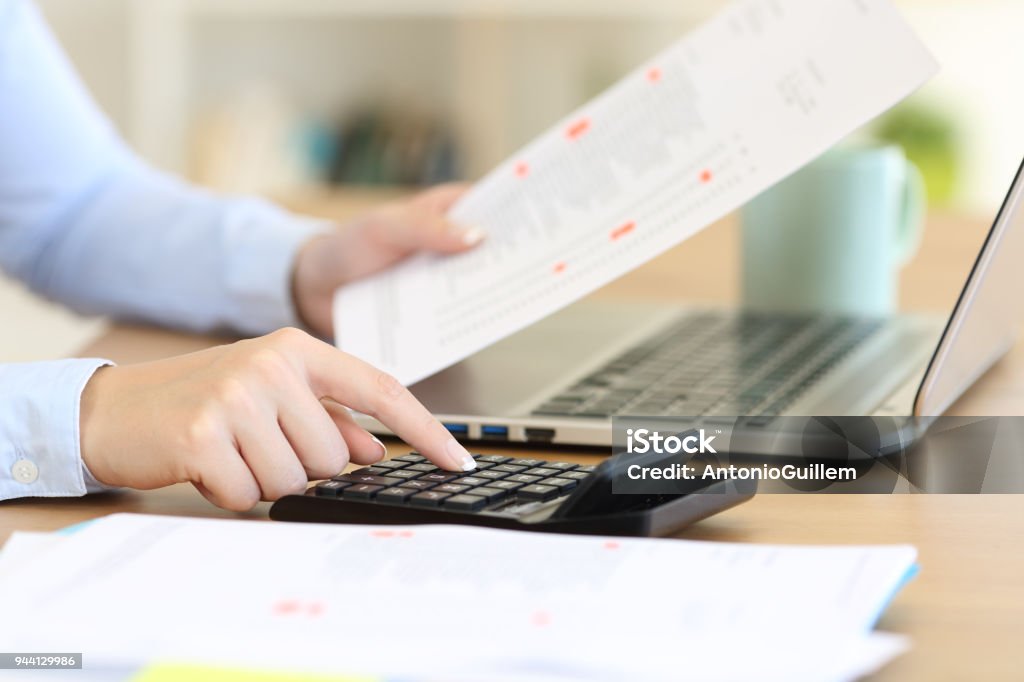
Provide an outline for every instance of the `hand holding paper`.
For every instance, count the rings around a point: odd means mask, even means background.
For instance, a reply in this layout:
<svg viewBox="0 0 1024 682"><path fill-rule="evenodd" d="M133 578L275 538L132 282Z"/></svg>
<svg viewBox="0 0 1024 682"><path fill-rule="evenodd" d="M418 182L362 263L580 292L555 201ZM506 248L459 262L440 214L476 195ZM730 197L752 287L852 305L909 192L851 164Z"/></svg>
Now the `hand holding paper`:
<svg viewBox="0 0 1024 682"><path fill-rule="evenodd" d="M344 287L335 296L334 318L339 347L389 372L407 384L429 376L573 302L681 242L794 171L923 84L936 70L933 60L887 0L741 0L633 72L615 86L562 121L490 173L451 209L451 220L484 228L489 238L475 251L452 257L418 256L387 272Z"/></svg>

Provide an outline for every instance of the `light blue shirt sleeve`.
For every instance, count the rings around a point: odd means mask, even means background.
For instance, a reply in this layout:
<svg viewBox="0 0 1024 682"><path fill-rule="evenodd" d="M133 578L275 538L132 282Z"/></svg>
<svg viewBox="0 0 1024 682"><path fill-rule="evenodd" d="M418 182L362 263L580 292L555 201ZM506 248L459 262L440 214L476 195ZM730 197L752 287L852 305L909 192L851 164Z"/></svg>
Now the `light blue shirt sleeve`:
<svg viewBox="0 0 1024 682"><path fill-rule="evenodd" d="M88 95L36 9L28 0L0 0L0 268L42 295L84 312L165 324L196 331L227 329L255 335L298 323L291 300L291 269L298 249L314 235L328 229L325 223L295 216L259 199L224 197L190 185L147 166L128 149ZM88 477L82 468L77 438L78 404L82 388L102 361L69 360L51 363L0 366L0 498L85 494ZM19 482L33 467L39 472L31 483Z"/></svg>

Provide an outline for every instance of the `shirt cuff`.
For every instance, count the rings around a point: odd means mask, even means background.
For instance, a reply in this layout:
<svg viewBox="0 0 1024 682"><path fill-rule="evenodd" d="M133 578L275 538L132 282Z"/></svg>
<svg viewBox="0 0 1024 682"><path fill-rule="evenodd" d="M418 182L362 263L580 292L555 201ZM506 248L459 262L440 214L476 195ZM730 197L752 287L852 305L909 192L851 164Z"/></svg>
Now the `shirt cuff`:
<svg viewBox="0 0 1024 682"><path fill-rule="evenodd" d="M80 404L82 391L97 369L113 363L102 359L76 359L62 361L0 365L0 498L82 496L88 492L106 489L93 479L87 486L80 448Z"/></svg>
<svg viewBox="0 0 1024 682"><path fill-rule="evenodd" d="M227 255L225 266L225 282L228 295L234 303L234 326L244 333L263 334L287 326L300 326L301 322L295 308L292 289L293 270L299 250L313 237L334 230L333 222L296 216L266 202L255 200L244 200L248 209L233 212L226 227Z"/></svg>

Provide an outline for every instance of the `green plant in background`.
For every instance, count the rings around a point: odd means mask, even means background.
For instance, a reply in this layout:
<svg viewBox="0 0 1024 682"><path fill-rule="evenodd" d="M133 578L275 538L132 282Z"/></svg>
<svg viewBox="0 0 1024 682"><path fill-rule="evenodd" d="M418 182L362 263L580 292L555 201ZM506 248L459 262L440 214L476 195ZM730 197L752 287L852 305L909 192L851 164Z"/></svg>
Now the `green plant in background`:
<svg viewBox="0 0 1024 682"><path fill-rule="evenodd" d="M928 192L929 203L936 206L946 206L956 198L962 166L958 130L955 118L939 106L912 99L895 108L879 121L874 135L881 141L899 145L903 148L907 156L922 172Z"/></svg>

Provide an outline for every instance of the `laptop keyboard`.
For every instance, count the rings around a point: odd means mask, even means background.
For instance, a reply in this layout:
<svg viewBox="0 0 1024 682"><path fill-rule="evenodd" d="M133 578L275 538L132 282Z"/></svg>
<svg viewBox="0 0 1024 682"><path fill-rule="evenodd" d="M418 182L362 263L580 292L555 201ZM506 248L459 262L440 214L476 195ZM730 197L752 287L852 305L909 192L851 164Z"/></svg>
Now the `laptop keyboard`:
<svg viewBox="0 0 1024 682"><path fill-rule="evenodd" d="M876 319L746 314L736 316L709 312L689 315L622 354L533 411L533 415L605 418L615 415L656 416L694 416L711 415L736 416L778 415L881 327L882 322Z"/></svg>
<svg viewBox="0 0 1024 682"><path fill-rule="evenodd" d="M314 488L315 495L353 500L459 511L470 511L518 509L524 503L549 501L569 494L594 470L595 466L530 459L518 459L497 455L473 455L478 468L469 472L447 472L432 464L422 455L413 452L318 483ZM521 508L529 511L529 505Z"/></svg>

